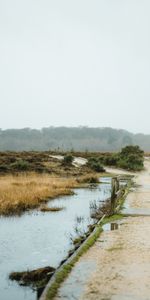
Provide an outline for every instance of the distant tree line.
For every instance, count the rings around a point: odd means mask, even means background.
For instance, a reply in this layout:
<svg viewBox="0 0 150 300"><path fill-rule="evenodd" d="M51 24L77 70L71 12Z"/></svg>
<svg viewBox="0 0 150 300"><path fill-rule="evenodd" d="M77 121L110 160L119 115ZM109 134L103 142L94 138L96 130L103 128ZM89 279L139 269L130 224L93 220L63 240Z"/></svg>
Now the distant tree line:
<svg viewBox="0 0 150 300"><path fill-rule="evenodd" d="M38 150L36 151L55 150L68 151L72 150L77 151L92 151L101 152L108 151L112 152L119 151L127 145L139 145L142 149L146 151L150 151L150 135L137 134L135 135L127 131L123 130L118 130L110 128L100 128L78 127L50 127L48 128L44 128L40 130L27 128L21 129L14 129L4 130L0 129L0 151L27 151Z"/></svg>

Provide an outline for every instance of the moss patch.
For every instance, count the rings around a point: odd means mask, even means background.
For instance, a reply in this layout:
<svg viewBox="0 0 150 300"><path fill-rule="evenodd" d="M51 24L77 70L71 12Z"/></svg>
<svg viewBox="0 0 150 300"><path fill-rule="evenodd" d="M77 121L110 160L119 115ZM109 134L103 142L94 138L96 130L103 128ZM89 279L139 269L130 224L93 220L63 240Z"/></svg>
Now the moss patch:
<svg viewBox="0 0 150 300"><path fill-rule="evenodd" d="M113 251L122 250L123 248L123 246L119 245L118 246L109 248L107 251L111 251L109 252Z"/></svg>

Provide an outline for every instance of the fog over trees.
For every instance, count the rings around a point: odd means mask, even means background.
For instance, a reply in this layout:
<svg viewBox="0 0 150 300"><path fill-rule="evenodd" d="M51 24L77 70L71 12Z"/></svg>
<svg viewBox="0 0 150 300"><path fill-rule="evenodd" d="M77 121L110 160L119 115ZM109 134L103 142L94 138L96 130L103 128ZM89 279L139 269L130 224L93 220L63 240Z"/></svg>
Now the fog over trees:
<svg viewBox="0 0 150 300"><path fill-rule="evenodd" d="M0 130L0 151L4 151L8 150L12 151L45 150L63 150L96 151L118 151L123 147L127 145L139 145L142 149L146 151L150 151L150 135L138 134L133 134L129 132L124 130L120 130L109 128L100 128L78 127L50 127L46 128L42 128L41 130L27 128L21 129L14 129Z"/></svg>

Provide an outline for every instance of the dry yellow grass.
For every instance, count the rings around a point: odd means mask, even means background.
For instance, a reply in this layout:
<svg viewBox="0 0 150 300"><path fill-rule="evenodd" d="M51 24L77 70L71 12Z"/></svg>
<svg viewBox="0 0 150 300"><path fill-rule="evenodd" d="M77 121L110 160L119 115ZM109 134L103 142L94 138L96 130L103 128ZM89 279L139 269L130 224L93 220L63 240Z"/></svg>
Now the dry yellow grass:
<svg viewBox="0 0 150 300"><path fill-rule="evenodd" d="M77 179L78 182L82 184L83 182L83 184L86 183L88 184L93 183L99 183L100 181L99 182L100 175L98 174L92 173L88 173L90 174L86 174L81 176Z"/></svg>
<svg viewBox="0 0 150 300"><path fill-rule="evenodd" d="M48 198L54 198L58 196L64 195L71 194L71 189L77 187L77 181L74 179L66 179L53 177L47 174L42 174L28 173L26 174L21 174L17 176L12 175L0 176L0 214L9 215L23 212L23 211L37 207Z"/></svg>

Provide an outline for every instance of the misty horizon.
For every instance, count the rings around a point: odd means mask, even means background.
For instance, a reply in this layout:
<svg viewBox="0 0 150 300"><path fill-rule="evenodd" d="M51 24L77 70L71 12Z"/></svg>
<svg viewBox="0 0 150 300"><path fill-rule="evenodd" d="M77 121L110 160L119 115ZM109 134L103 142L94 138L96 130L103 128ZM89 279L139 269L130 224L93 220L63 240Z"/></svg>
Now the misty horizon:
<svg viewBox="0 0 150 300"><path fill-rule="evenodd" d="M46 126L38 128L29 127L13 128L0 128L0 130L4 131L11 130L25 130L23 129L36 130L41 131L43 129L55 128L57 129L62 128L71 129L75 128L80 129L84 128L95 129L112 129L118 131L123 131L127 132L131 134L135 134L150 135L150 131L149 133L140 132L136 132L128 130L124 128L117 128L106 126L93 126L83 125L73 126L57 125L59 126L48 125L50 126Z"/></svg>
<svg viewBox="0 0 150 300"><path fill-rule="evenodd" d="M36 128L49 127L49 125L74 127L81 126L122 128L131 132L137 133L141 132L146 134L150 133L149 127L150 93L149 83L150 79L150 20L149 16L150 4L148 0L140 1L132 0L123 2L118 0L111 1L87 0L76 1L64 0L37 1L7 0L0 3L0 80L1 84L0 93L0 127L4 129L13 128Z"/></svg>

